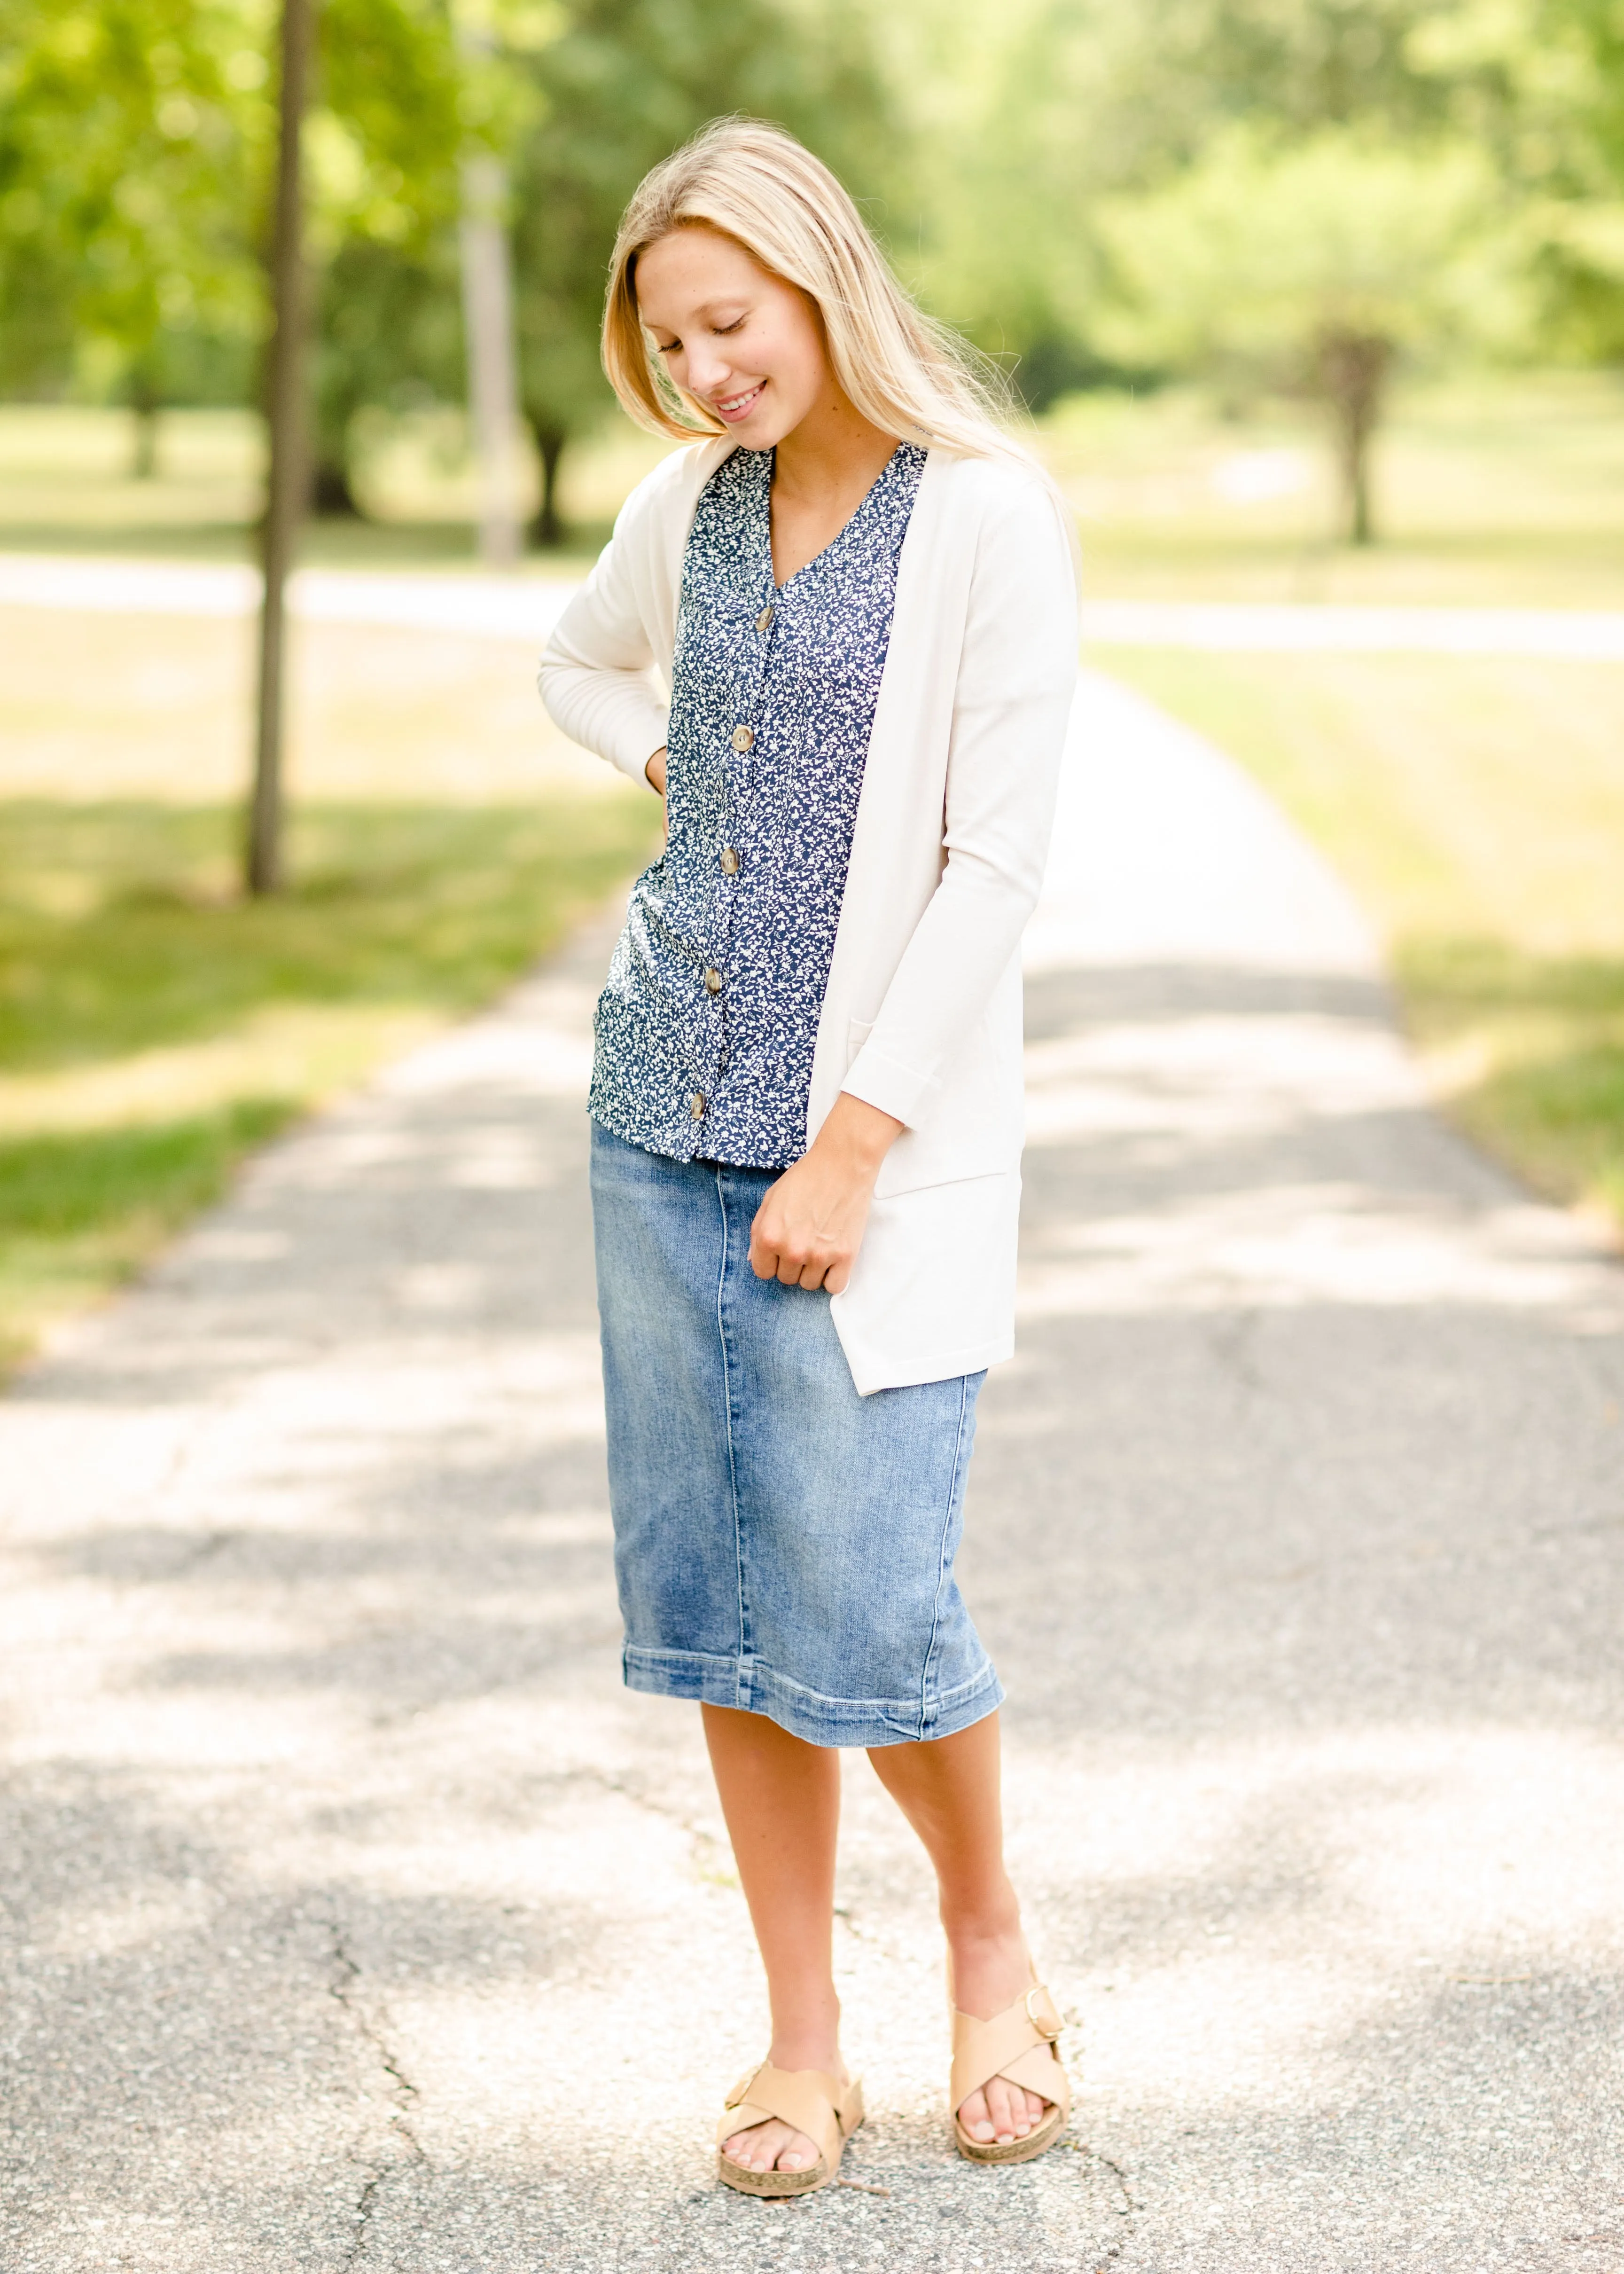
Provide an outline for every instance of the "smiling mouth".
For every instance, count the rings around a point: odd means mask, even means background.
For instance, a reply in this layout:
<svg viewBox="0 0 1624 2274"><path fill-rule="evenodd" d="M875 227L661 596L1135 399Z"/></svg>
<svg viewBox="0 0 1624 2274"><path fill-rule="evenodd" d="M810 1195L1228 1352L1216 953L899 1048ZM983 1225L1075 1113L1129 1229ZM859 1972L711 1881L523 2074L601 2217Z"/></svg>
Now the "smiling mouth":
<svg viewBox="0 0 1624 2274"><path fill-rule="evenodd" d="M752 410L763 390L766 382L757 382L754 387L733 397L718 400L714 406L719 415L726 419L736 420L747 415Z"/></svg>

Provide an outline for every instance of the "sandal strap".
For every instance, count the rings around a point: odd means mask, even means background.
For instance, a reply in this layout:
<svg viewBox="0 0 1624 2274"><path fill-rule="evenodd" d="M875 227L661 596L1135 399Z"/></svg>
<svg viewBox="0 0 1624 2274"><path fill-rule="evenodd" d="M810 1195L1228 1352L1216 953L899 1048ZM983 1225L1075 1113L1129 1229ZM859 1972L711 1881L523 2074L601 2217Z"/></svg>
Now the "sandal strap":
<svg viewBox="0 0 1624 2274"><path fill-rule="evenodd" d="M953 2051L950 2097L955 2117L967 2097L998 2075L1069 2110L1069 2082L1055 2044L1064 2023L1046 1987L1034 1984L1023 1998L987 2022L955 2010L952 2017Z"/></svg>
<svg viewBox="0 0 1624 2274"><path fill-rule="evenodd" d="M852 2090L824 2073L814 2071L786 2072L765 2062L742 2078L729 2094L716 2137L718 2147L733 2134L774 2118L808 2136L816 2143L824 2162L831 2166L838 2162L846 2132L841 2120L842 2101Z"/></svg>

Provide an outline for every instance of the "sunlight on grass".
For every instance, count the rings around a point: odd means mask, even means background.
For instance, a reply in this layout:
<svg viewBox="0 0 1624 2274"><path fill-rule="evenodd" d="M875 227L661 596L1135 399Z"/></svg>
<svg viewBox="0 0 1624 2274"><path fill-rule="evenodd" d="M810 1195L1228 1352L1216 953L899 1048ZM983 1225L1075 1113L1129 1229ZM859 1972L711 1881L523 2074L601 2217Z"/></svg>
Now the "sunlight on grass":
<svg viewBox="0 0 1624 2274"><path fill-rule="evenodd" d="M1482 379L1401 390L1375 449L1378 545L1355 550L1332 538L1337 509L1323 422L1307 404L1260 403L1235 419L1218 418L1207 399L1181 389L1139 397L1104 394L1072 397L1056 407L1039 430L1044 454L1079 516L1088 591L1098 597L1475 606L1624 606L1624 386L1610 373L1571 373Z"/></svg>
<svg viewBox="0 0 1624 2274"><path fill-rule="evenodd" d="M294 888L274 902L244 902L232 890L237 809L222 805L0 801L0 1358L15 1359L48 1327L135 1269L189 1214L217 1194L243 1151L518 975L650 851L651 802L628 790L585 798L556 793L522 806L469 808L320 804L297 812L290 839Z"/></svg>
<svg viewBox="0 0 1624 2274"><path fill-rule="evenodd" d="M1335 512L1323 422L1306 403L1263 400L1225 416L1207 395L1185 388L1070 396L1039 421L1036 440L1080 515L1090 591L1097 596L1624 607L1624 384L1615 373L1590 371L1503 374L1400 385L1375 453L1380 545L1358 553L1331 540ZM0 548L248 558L261 477L258 424L248 411L173 411L161 418L157 478L132 478L132 425L126 413L68 406L0 406ZM443 409L365 421L356 482L372 517L312 523L301 544L306 561L376 567L474 567L474 484L460 414ZM666 448L611 412L597 433L571 447L563 464L562 506L572 536L567 552L533 558L530 568L553 575L584 575L627 493Z"/></svg>
<svg viewBox="0 0 1624 2274"><path fill-rule="evenodd" d="M1624 1225L1624 666L1392 656L1247 656L1100 650L1095 659L1209 736L1254 772L1339 866L1383 932L1410 1028L1445 1103L1465 1126L1542 1190L1602 1208Z"/></svg>

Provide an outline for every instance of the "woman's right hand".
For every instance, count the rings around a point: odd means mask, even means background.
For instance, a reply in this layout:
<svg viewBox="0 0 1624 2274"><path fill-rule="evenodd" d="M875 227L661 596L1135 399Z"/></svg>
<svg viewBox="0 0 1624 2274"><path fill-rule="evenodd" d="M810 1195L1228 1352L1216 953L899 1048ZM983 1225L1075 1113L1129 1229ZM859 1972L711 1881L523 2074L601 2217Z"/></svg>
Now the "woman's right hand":
<svg viewBox="0 0 1624 2274"><path fill-rule="evenodd" d="M666 791L667 746L662 746L648 760L645 766L645 777L662 799L663 842L669 843L669 822L665 794Z"/></svg>

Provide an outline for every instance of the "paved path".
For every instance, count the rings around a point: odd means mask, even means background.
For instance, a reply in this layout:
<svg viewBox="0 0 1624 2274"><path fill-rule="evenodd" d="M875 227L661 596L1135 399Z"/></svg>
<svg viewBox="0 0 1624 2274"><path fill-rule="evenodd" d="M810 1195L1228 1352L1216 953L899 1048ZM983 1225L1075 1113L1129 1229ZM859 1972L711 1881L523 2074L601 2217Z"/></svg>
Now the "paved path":
<svg viewBox="0 0 1624 2274"><path fill-rule="evenodd" d="M945 2150L940 1969L925 1873L861 1758L852 1761L838 1962L873 2112L841 2189L785 2209L715 2191L705 2145L719 2090L763 2044L762 2003L690 1713L618 1688L583 1173L586 1020L602 939L260 1161L232 1202L0 1406L4 1717L13 1765L0 1853L6 1886L4 2137L13 2274L281 2274L358 2266L414 2274L713 2274L740 2268L899 2274L1610 2270L1624 2265L1624 2123L1620 2115L1624 1276L1564 1216L1530 1204L1439 1127L1421 1105L1355 916L1312 856L1222 758L1100 681L1086 689L1050 892L1032 939L1032 1143L1021 1356L989 1384L973 1489L966 1584L1008 1682L1009 1809L1037 1942L1080 2031L1074 2142L1026 2171L976 2172Z"/></svg>
<svg viewBox="0 0 1624 2274"><path fill-rule="evenodd" d="M1275 652L1412 652L1465 656L1524 656L1570 660L1624 660L1624 611L1293 603L1175 602L1101 599L1086 603L1085 636L1096 644ZM541 575L384 573L304 568L289 580L294 615L309 621L405 627L496 638L544 639L577 586ZM0 553L0 606L101 613L240 618L259 605L259 575L248 565L177 563Z"/></svg>

